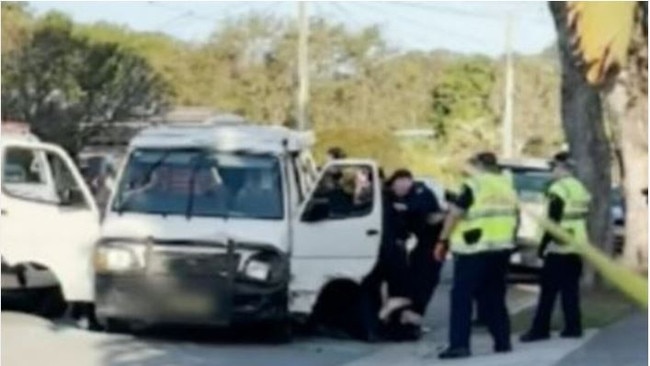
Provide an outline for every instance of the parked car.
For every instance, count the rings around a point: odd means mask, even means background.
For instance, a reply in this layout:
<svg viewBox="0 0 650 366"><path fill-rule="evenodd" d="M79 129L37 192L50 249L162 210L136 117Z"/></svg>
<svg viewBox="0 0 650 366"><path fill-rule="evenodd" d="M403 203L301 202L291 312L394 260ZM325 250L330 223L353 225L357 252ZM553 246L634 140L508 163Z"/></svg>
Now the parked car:
<svg viewBox="0 0 650 366"><path fill-rule="evenodd" d="M544 216L546 210L545 191L553 179L550 165L546 160L538 159L520 159L516 160L501 160L499 164L502 170L512 175L514 185L518 195L522 209L519 215L519 226L516 239L517 250L511 258L511 262L509 278L510 282L537 282L540 269L543 263L537 254L537 246L541 240L542 230L532 217L524 212L528 211L540 216Z"/></svg>
<svg viewBox="0 0 650 366"><path fill-rule="evenodd" d="M500 165L502 169L511 173L522 205L527 210L542 216L546 214L545 192L553 178L550 166L546 161L537 159L526 159L522 160L501 161ZM537 245L541 240L542 230L529 215L522 213L520 215L520 226L517 236L518 251L512 256L511 267L511 280L517 282L534 282L543 263L537 256ZM611 195L611 223L613 230L616 252L621 252L624 240L625 210L624 201L620 187L613 187Z"/></svg>

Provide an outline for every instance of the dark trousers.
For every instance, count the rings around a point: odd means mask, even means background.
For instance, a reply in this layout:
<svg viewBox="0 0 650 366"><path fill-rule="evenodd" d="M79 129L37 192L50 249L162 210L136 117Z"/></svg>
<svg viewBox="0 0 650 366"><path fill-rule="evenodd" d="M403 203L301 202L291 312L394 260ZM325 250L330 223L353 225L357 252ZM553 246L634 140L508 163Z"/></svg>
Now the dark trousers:
<svg viewBox="0 0 650 366"><path fill-rule="evenodd" d="M454 272L453 285L451 293L451 320L449 336L450 348L470 348L470 341L473 304L473 299L478 299L485 312L486 322L494 341L494 349L504 349L510 347L510 322L505 300L506 292L506 276L509 259L510 251L498 251L467 255L456 255L454 259Z"/></svg>
<svg viewBox="0 0 650 366"><path fill-rule="evenodd" d="M416 246L409 255L409 270L411 282L411 293L410 297L413 303L412 310L423 316L439 282L442 265L443 264L433 259L433 247L434 239L430 240L419 240Z"/></svg>
<svg viewBox="0 0 650 366"><path fill-rule="evenodd" d="M404 246L400 244L396 240L388 243L383 243L376 264L364 280L366 286L374 287L378 289L384 281L388 286L388 292L391 297L408 297L409 293L409 274L406 250Z"/></svg>
<svg viewBox="0 0 650 366"><path fill-rule="evenodd" d="M580 308L579 281L582 270L582 262L579 256L575 254L548 254L545 259L541 275L541 290L537 309L530 333L537 335L547 336L550 332L550 326L551 318L556 298L560 294L562 307L564 315L564 332L570 334L580 334L582 330Z"/></svg>

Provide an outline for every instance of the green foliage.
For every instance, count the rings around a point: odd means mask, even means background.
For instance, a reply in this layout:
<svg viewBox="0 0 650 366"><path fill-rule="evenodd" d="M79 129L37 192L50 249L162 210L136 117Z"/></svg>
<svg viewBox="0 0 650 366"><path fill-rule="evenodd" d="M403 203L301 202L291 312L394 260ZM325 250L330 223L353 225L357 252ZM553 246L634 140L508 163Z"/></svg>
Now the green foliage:
<svg viewBox="0 0 650 366"><path fill-rule="evenodd" d="M47 140L57 142L75 154L88 139L100 133L113 122L156 114L165 106L168 90L166 84L153 72L146 59L121 49L116 43L95 42L74 34L74 24L65 16L58 13L50 13L35 25L29 40L19 48L8 52L2 59L2 119L26 121L30 123L34 131Z"/></svg>
<svg viewBox="0 0 650 366"><path fill-rule="evenodd" d="M388 170L395 166L409 166L418 174L434 175L452 183L461 159L476 149L496 149L500 138L499 125L503 103L503 61L495 59L461 55L446 51L400 53L388 48L378 27L354 30L322 19L312 18L310 26L310 121L319 133L319 148L335 145L347 147L351 154L363 157L379 157ZM207 42L197 44L179 41L160 33L137 32L122 26L104 23L72 26L71 37L95 44L115 44L117 52L142 58L174 93L171 101L174 105L211 107L217 110L239 113L261 123L293 125L297 85L296 64L297 28L292 20L252 13L239 18L231 18L219 24ZM555 60L546 53L539 56L516 57L515 62L516 100L514 110L517 148L522 153L548 155L562 143L559 125L559 72ZM438 134L436 140L413 143L400 141L394 137L394 130L405 128L435 129ZM99 78L88 75L91 80Z"/></svg>
<svg viewBox="0 0 650 366"><path fill-rule="evenodd" d="M451 124L457 121L461 123L479 119L494 120L494 111L490 108L489 101L495 82L495 70L488 59L479 58L474 60L469 60L449 65L444 70L442 78L432 91L432 122L435 130L441 137L446 134Z"/></svg>
<svg viewBox="0 0 650 366"><path fill-rule="evenodd" d="M1 36L2 55L19 47L26 39L29 35L29 28L32 20L25 3L19 2L1 2L1 19L2 23Z"/></svg>

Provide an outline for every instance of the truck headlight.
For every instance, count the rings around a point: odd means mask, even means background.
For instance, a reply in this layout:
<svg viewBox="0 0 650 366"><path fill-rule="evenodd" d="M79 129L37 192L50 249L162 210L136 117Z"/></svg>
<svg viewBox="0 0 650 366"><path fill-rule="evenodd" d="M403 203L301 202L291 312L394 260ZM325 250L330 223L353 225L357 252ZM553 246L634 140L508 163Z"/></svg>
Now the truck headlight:
<svg viewBox="0 0 650 366"><path fill-rule="evenodd" d="M143 264L135 250L125 246L118 246L113 245L109 246L101 246L96 249L95 254L95 270L100 273L103 272L126 272L136 270L143 268Z"/></svg>
<svg viewBox="0 0 650 366"><path fill-rule="evenodd" d="M288 262L281 254L269 251L260 251L250 256L246 261L242 269L242 274L246 277L258 281L273 283L277 283L288 279Z"/></svg>
<svg viewBox="0 0 650 366"><path fill-rule="evenodd" d="M250 259L247 263L244 269L244 274L248 277L256 280L265 281L269 280L271 269L271 264L255 259Z"/></svg>

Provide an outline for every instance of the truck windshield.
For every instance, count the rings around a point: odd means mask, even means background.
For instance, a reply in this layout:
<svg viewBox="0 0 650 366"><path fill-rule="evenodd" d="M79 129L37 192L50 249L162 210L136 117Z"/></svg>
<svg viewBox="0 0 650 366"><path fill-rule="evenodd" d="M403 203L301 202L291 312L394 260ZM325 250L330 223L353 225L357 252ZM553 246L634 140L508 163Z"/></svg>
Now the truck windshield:
<svg viewBox="0 0 650 366"><path fill-rule="evenodd" d="M119 184L112 209L118 212L131 212L170 215L252 218L259 219L281 219L283 215L281 176L279 162L275 156L217 152L197 149L140 149L132 152Z"/></svg>

